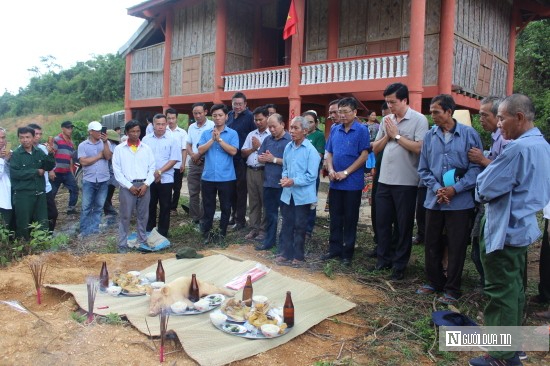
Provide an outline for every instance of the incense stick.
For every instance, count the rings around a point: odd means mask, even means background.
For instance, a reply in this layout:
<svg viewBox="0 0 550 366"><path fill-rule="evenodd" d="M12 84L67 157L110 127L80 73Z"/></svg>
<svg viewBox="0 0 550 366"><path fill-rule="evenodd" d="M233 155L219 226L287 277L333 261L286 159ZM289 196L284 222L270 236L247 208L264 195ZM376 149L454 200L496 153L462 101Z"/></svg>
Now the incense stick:
<svg viewBox="0 0 550 366"><path fill-rule="evenodd" d="M33 277L34 282L37 295L37 302L39 306L41 303L41 288L45 275L47 267L45 263L40 259L36 259L31 262L28 265L29 268Z"/></svg>
<svg viewBox="0 0 550 366"><path fill-rule="evenodd" d="M167 329L169 318L169 311L167 308L163 308L159 315L160 327L160 335L161 339L160 352L160 362L164 362L164 355L165 357L164 350L165 340Z"/></svg>
<svg viewBox="0 0 550 366"><path fill-rule="evenodd" d="M88 303L87 323L89 324L94 321L93 313L95 298L96 297L99 285L99 281L98 277L92 276L88 276L86 280L87 285Z"/></svg>

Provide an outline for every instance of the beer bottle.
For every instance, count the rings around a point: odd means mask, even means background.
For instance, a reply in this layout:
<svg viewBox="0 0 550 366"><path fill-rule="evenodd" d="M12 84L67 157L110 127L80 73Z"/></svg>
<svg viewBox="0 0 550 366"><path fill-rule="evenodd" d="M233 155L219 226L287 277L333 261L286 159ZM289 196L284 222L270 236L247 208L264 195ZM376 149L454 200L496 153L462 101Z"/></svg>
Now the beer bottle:
<svg viewBox="0 0 550 366"><path fill-rule="evenodd" d="M190 286L189 291L189 295L188 297L190 301L194 303L195 302L199 301L200 297L199 292L199 287L196 278L196 274L192 274L192 277Z"/></svg>
<svg viewBox="0 0 550 366"><path fill-rule="evenodd" d="M290 328L294 326L294 307L291 296L291 292L287 291L286 295L286 299L284 304L283 311L284 322L286 323L288 328Z"/></svg>
<svg viewBox="0 0 550 366"><path fill-rule="evenodd" d="M162 263L162 262L159 258L156 272L156 281L159 282L165 282L165 272Z"/></svg>
<svg viewBox="0 0 550 366"><path fill-rule="evenodd" d="M102 268L101 269L99 279L100 277L100 291L105 292L107 288L108 286L109 288L109 276L107 268L106 261L105 260L102 264Z"/></svg>
<svg viewBox="0 0 550 366"><path fill-rule="evenodd" d="M242 300L245 304L245 305L250 307L252 304L253 289L252 285L251 276L249 275L248 274L245 286L243 290Z"/></svg>

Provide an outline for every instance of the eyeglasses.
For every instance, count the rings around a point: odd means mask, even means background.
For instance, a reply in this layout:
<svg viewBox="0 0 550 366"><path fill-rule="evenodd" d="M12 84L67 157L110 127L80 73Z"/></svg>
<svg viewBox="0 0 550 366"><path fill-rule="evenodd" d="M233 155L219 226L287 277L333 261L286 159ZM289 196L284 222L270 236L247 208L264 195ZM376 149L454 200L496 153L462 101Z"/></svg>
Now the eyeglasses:
<svg viewBox="0 0 550 366"><path fill-rule="evenodd" d="M246 104L244 102L234 102L233 101L232 106L238 106L236 107L243 106Z"/></svg>
<svg viewBox="0 0 550 366"><path fill-rule="evenodd" d="M349 114L355 112L351 110L346 111L342 110L338 110L338 114Z"/></svg>

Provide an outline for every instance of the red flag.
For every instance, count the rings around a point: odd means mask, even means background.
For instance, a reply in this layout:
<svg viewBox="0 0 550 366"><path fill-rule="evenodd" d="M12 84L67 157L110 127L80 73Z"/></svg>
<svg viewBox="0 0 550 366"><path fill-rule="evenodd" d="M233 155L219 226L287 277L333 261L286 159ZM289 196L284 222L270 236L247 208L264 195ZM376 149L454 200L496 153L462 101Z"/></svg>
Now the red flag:
<svg viewBox="0 0 550 366"><path fill-rule="evenodd" d="M297 16L295 7L294 2L294 0L292 0L290 6L286 22L283 33L283 39L285 40L289 38L291 36L297 33Z"/></svg>

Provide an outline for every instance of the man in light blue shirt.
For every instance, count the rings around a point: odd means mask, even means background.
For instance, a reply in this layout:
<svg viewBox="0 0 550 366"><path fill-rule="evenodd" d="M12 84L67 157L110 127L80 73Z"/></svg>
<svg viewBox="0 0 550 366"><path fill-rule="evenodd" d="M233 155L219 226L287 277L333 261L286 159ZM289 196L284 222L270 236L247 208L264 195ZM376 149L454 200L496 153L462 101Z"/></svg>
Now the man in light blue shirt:
<svg viewBox="0 0 550 366"><path fill-rule="evenodd" d="M150 186L149 217L146 230L149 231L156 227L159 234L167 238L170 224L170 209L174 179L174 165L182 160L181 144L174 140L170 132L167 131L167 117L163 114L156 114L153 118L154 132L145 136L142 141L151 148L155 157L155 166L154 181ZM157 204L159 206L158 223L157 227Z"/></svg>
<svg viewBox="0 0 550 366"><path fill-rule="evenodd" d="M484 311L484 326L521 326L525 301L523 281L526 268L527 247L541 236L536 215L550 200L550 148L539 129L534 126L535 110L531 100L526 95L514 94L504 99L498 109L498 125L505 139L513 139L499 156L478 176L476 190L476 199L486 204L486 214L482 224L483 237L480 242L481 260L485 274L485 294L489 299ZM489 355L470 360L470 365L487 365L489 361L495 363L521 365L516 348L509 351L490 351Z"/></svg>
<svg viewBox="0 0 550 366"><path fill-rule="evenodd" d="M228 118L228 108L222 104L214 104L211 109L211 115L214 122L214 127L203 132L198 144L198 151L200 155L205 156L204 167L201 182L201 188L204 214L201 224L201 231L206 245L212 240L224 240L227 230L231 209L231 200L234 193L236 176L232 158L237 154L239 146L239 138L236 131L226 126L226 122ZM216 195L219 195L221 214L219 235L213 236L210 232L216 207Z"/></svg>
<svg viewBox="0 0 550 366"><path fill-rule="evenodd" d="M290 134L293 141L286 146L283 155L283 169L280 184L283 189L281 196L281 212L283 219L282 226L285 230L281 230L279 254L274 261L280 264L287 264L298 266L305 264L304 251L304 244L310 205L317 202L316 187L316 181L319 170L320 156L316 149L306 137L309 126L309 122L303 117L299 116L293 119L290 126Z"/></svg>
<svg viewBox="0 0 550 366"><path fill-rule="evenodd" d="M424 138L419 162L418 173L427 190L424 206L426 210L425 251L425 268L427 284L418 289L416 293L427 294L443 291L444 295L437 300L448 305L456 301L461 295L461 281L474 207L473 191L477 176L481 170L480 166L469 161L467 152L472 148L483 148L479 135L472 127L460 124L452 117L456 105L451 95L441 94L431 99L430 110L435 126L427 132ZM448 251L448 260L447 275L444 274L442 262L446 246ZM451 181L446 180L446 176L452 176ZM447 241L442 237L446 232Z"/></svg>

